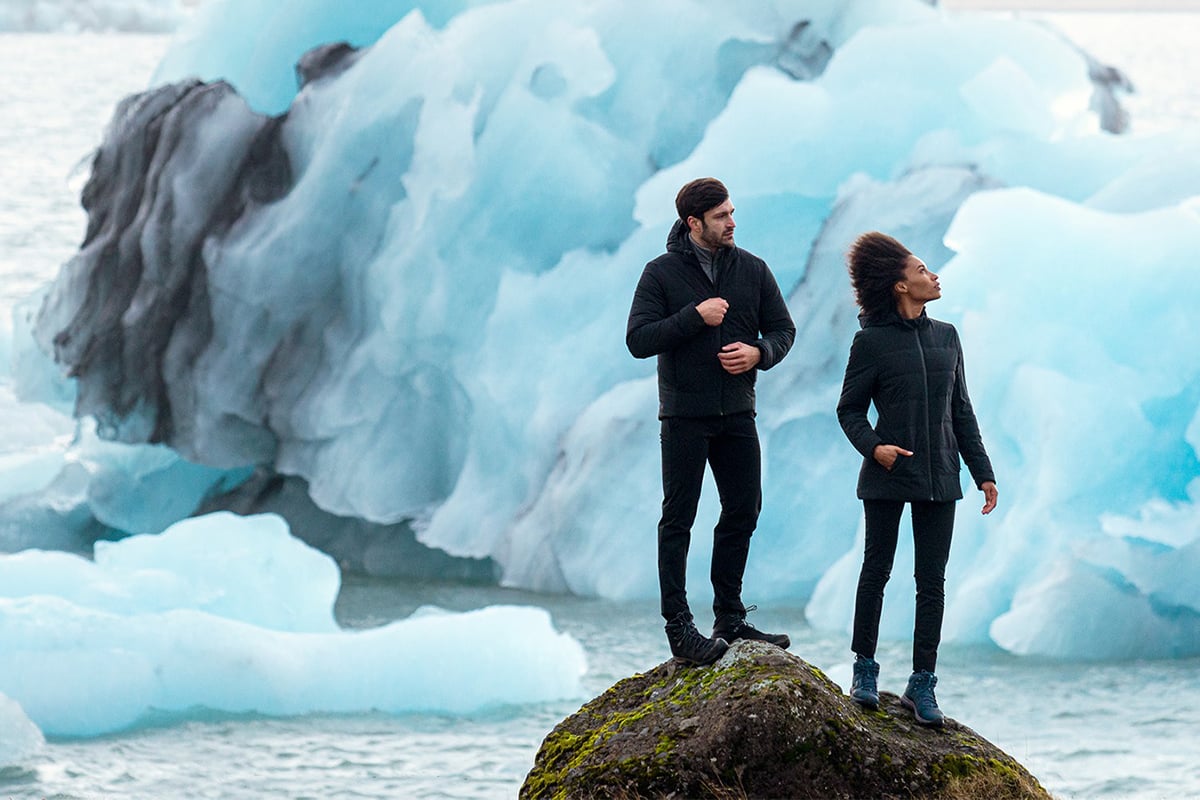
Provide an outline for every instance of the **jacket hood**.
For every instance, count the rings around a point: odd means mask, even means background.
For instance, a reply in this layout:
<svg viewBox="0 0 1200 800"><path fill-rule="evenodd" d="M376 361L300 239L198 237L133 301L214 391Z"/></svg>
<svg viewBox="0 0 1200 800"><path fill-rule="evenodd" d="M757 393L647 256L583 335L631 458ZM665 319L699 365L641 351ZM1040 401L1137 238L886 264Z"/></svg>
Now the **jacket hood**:
<svg viewBox="0 0 1200 800"><path fill-rule="evenodd" d="M666 247L667 251L694 257L695 253L691 239L689 228L682 220L676 219L667 235ZM728 258L733 252L737 250L736 246L719 248L716 252L717 258L722 259Z"/></svg>
<svg viewBox="0 0 1200 800"><path fill-rule="evenodd" d="M666 248L668 252L684 253L685 252L690 253L692 250L690 242L688 239L689 229L682 220L676 219L668 234L666 242Z"/></svg>

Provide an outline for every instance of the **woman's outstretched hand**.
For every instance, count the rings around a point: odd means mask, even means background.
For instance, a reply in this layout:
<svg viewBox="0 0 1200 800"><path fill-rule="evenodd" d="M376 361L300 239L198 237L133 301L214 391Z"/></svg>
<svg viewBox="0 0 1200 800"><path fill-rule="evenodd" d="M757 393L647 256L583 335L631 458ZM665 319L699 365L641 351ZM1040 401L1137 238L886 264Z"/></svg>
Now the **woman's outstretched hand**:
<svg viewBox="0 0 1200 800"><path fill-rule="evenodd" d="M986 516L997 506L998 492L995 482L988 481L984 483L980 487L985 496L985 501L981 513Z"/></svg>

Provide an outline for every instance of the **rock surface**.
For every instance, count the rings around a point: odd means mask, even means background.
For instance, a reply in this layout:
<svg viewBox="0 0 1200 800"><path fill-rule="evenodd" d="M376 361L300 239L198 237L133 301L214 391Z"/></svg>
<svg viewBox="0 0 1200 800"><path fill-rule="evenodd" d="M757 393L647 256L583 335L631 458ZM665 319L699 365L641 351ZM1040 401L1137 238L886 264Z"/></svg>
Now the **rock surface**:
<svg viewBox="0 0 1200 800"><path fill-rule="evenodd" d="M557 726L545 739L520 792L520 798L821 798L1046 798L1051 797L1019 763L970 729L949 719L941 730L918 726L895 694L881 693L881 708L873 713L855 706L823 673L798 657L762 642L738 642L711 667L689 667L670 661L617 683Z"/></svg>

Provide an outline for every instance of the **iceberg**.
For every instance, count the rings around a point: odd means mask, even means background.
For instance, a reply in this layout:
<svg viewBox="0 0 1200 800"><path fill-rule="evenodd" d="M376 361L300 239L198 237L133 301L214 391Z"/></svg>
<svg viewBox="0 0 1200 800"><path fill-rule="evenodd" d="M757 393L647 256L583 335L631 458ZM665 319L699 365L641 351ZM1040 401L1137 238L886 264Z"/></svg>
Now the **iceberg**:
<svg viewBox="0 0 1200 800"><path fill-rule="evenodd" d="M933 311L962 331L972 395L1000 482L1001 508L984 520L964 501L948 578L945 638L1058 657L1120 658L1194 653L1200 600L1154 577L1174 554L1189 564L1191 540L1161 532L1194 519L1200 371L1188 342L1200 281L1186 266L1200 243L1200 173L1178 163L1196 145L1196 130L1118 136L1121 80L1047 28L1020 20L950 14L920 2L782 0L719 12L692 0L656 4L520 2L375 3L349 12L329 0L307 0L284 11L265 0L213 1L194 17L160 67L155 86L118 107L83 194L90 221L84 245L45 293L27 337L69 374L67 390L29 364L13 376L22 400L67 396L107 444L139 448L149 471L123 466L119 448L90 462L114 477L93 504L111 535L156 532L196 509L276 510L299 538L338 547L338 562L379 574L468 574L531 590L624 598L655 595L654 534L660 496L652 364L630 359L622 341L629 298L643 264L662 250L678 186L697 175L718 174L734 192L741 243L771 263L799 328L793 353L759 383L759 425L764 457L764 506L744 582L748 595L803 604L813 625L847 629L861 544L854 482L858 460L832 414L856 317L841 256L858 232L882 228L900 237L941 273L945 297ZM1096 600L1130 632L1094 649L1084 626L1062 630ZM715 500L710 486L698 515L690 581L703 586ZM908 636L905 603L887 605L882 635ZM380 530L404 529L413 548L379 557ZM134 513L145 496L178 496L158 513ZM327 538L317 530L334 518L341 533Z"/></svg>
<svg viewBox="0 0 1200 800"><path fill-rule="evenodd" d="M28 550L5 557L0 563L0 599L52 596L87 608L121 616L162 612L185 608L281 631L302 632L332 632L338 630L332 615L332 601L341 582L337 567L327 556L294 540L282 518L271 515L239 517L226 512L185 520L156 535L135 535L116 542L97 542L93 560L55 551Z"/></svg>
<svg viewBox="0 0 1200 800"><path fill-rule="evenodd" d="M0 558L0 720L15 720L0 731L0 759L21 757L40 736L94 736L210 711L272 715L367 712L460 714L487 708L577 697L587 662L576 639L554 631L548 612L535 607L495 606L454 614L427 607L409 618L367 630L340 630L331 613L341 580L333 560L291 537L283 520L273 515L213 514L186 520L157 535L143 535L97 545L95 562L62 552L28 551Z"/></svg>

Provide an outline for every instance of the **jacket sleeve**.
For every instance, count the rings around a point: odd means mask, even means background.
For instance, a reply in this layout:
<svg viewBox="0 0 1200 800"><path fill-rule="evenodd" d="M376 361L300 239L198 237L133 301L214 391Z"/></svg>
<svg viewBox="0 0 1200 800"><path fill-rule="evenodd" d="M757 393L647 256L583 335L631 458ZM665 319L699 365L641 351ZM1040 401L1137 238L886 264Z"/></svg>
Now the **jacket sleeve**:
<svg viewBox="0 0 1200 800"><path fill-rule="evenodd" d="M973 408L968 393L965 379L964 360L961 345L955 332L955 343L957 351L957 360L951 406L953 430L960 452L977 487L988 481L996 481L990 460L986 452Z"/></svg>
<svg viewBox="0 0 1200 800"><path fill-rule="evenodd" d="M876 380L877 366L869 351L868 343L864 331L858 331L853 339L844 377L841 395L837 407L837 418L850 443L866 458L873 458L875 447L884 442L871 425L867 416Z"/></svg>
<svg viewBox="0 0 1200 800"><path fill-rule="evenodd" d="M761 337L755 343L763 354L757 366L758 370L767 370L780 362L790 350L794 341L796 330L785 301L774 277L769 268L764 264L760 295L759 322Z"/></svg>
<svg viewBox="0 0 1200 800"><path fill-rule="evenodd" d="M631 354L637 358L646 358L676 349L687 340L701 332L706 326L694 302L673 314L669 312L665 291L653 268L653 262L646 266L637 285L627 323L626 344Z"/></svg>

